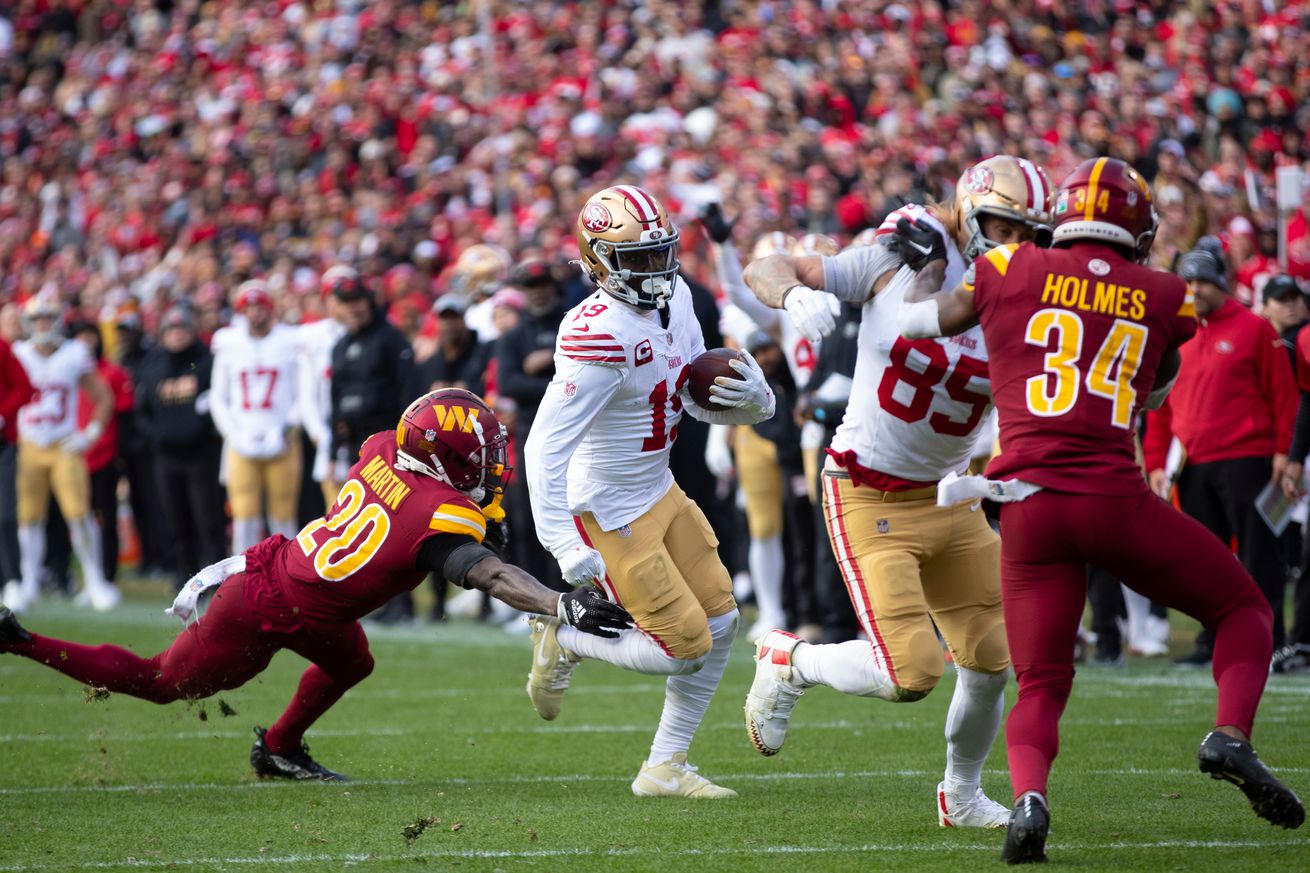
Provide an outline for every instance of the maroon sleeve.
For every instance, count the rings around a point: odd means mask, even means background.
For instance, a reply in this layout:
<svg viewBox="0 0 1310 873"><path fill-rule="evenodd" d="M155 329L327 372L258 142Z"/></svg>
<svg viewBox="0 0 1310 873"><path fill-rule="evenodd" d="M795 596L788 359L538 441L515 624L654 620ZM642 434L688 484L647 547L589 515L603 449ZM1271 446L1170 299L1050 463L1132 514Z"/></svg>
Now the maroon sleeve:
<svg viewBox="0 0 1310 873"><path fill-rule="evenodd" d="M9 342L0 341L0 414L3 418L6 433L11 433L19 410L33 399L36 393L21 363L13 352Z"/></svg>

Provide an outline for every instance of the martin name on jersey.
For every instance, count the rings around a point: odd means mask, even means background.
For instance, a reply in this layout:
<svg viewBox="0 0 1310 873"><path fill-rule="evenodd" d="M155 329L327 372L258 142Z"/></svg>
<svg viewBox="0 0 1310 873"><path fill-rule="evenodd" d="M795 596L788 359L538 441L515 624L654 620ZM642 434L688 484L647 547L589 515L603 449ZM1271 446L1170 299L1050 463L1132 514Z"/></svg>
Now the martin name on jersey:
<svg viewBox="0 0 1310 873"><path fill-rule="evenodd" d="M860 387L853 391L842 422L832 441L832 452L841 457L851 452L862 467L912 482L933 482L967 467L992 402L987 370L987 353L980 328L976 326L957 336L912 341L899 336L897 313L917 274L903 264L879 293L864 304L853 384ZM897 262L884 245L899 218L905 215L933 225L944 238L948 255L944 288L956 288L967 269L956 243L922 206L910 205L897 210L880 226L876 243L824 258L825 288L842 300L864 300L873 281Z"/></svg>

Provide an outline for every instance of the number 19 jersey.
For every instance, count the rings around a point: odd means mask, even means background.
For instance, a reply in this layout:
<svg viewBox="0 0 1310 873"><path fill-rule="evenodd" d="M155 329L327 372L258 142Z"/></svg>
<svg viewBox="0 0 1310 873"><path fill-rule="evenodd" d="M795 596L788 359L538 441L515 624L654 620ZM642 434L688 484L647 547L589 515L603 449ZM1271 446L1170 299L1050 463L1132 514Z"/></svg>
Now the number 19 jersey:
<svg viewBox="0 0 1310 873"><path fill-rule="evenodd" d="M903 481L902 487L938 481L946 475L967 468L991 403L987 371L988 354L981 331L976 327L956 337L907 341L899 335L896 315L917 274L901 265L891 280L863 306L851 398L830 450L839 457L853 455L861 467ZM826 289L843 300L862 299L878 276L899 265L879 242L824 259ZM954 288L963 276L966 266L955 244L935 220L930 220L945 240L948 257L944 288ZM892 214L882 226L894 228L900 214L926 219L928 211L912 204Z"/></svg>
<svg viewBox="0 0 1310 873"><path fill-rule="evenodd" d="M1133 433L1135 413L1151 389L1163 354L1191 339L1197 328L1193 298L1179 277L1129 261L1109 246L1081 242L1069 248L1040 249L1030 244L1000 247L975 260L976 277L971 286L982 329L992 349L990 372L999 415L1001 452L988 469L989 478L1016 478L1059 491L1093 494L1133 493L1146 487L1137 459Z"/></svg>

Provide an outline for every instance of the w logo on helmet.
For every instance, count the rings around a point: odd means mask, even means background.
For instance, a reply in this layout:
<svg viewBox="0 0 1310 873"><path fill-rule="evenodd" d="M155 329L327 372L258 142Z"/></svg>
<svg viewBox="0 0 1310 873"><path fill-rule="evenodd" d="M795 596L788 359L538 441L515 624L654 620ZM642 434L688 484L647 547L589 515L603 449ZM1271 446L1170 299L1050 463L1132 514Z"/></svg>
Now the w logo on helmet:
<svg viewBox="0 0 1310 873"><path fill-rule="evenodd" d="M456 430L466 433L472 433L477 423L478 410L457 406L448 407L443 405L433 405L433 410L437 419L439 429L448 432Z"/></svg>

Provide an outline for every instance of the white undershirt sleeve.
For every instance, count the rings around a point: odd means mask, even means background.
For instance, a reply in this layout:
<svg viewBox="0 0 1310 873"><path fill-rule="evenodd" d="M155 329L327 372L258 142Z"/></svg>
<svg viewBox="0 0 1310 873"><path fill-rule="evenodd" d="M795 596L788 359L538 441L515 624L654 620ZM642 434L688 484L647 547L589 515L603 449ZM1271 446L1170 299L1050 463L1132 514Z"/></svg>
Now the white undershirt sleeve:
<svg viewBox="0 0 1310 873"><path fill-rule="evenodd" d="M713 244L717 275L730 301L749 316L762 329L768 331L776 327L779 321L781 310L771 308L758 299L745 283L739 254L731 243Z"/></svg>
<svg viewBox="0 0 1310 873"><path fill-rule="evenodd" d="M570 460L587 433L592 423L621 387L626 377L624 370L604 366L571 361L556 355L557 372L547 389L534 419L531 431L525 444L523 459L533 518L538 538L544 547L557 559L584 544L574 524L567 496L567 475ZM566 384L573 386L566 394Z"/></svg>

